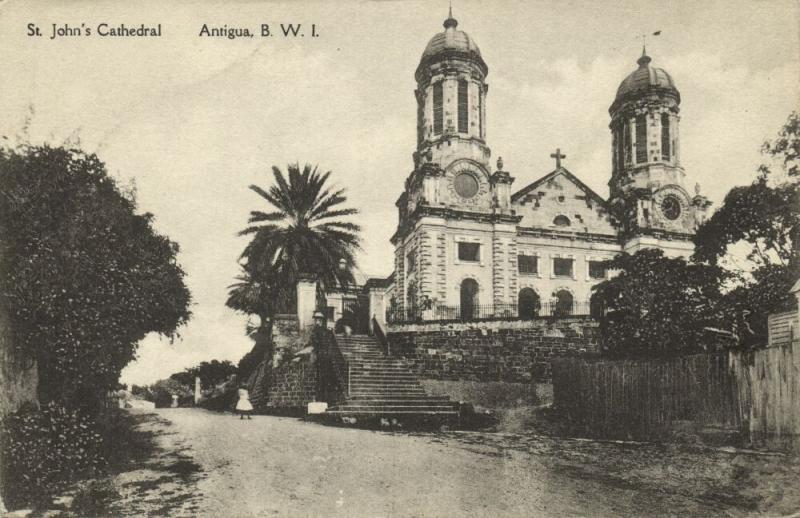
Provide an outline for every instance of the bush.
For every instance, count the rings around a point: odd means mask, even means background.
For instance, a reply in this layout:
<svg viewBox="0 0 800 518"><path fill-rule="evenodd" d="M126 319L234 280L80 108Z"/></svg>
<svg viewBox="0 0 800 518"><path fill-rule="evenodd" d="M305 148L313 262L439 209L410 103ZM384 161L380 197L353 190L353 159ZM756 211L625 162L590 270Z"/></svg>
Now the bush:
<svg viewBox="0 0 800 518"><path fill-rule="evenodd" d="M37 362L39 375L38 395L41 402L59 401L97 411L103 407L103 395L116 388L121 371L135 356L139 341L152 331L170 337L189 319L190 295L184 281L185 273L177 262L179 246L155 230L153 214L139 214L132 192L120 188L97 156L74 149L22 145L14 150L0 144L0 233L5 250L0 280L0 301L8 307L14 344Z"/></svg>
<svg viewBox="0 0 800 518"><path fill-rule="evenodd" d="M120 495L110 480L93 480L80 486L76 492L70 511L78 516L90 516L94 517L105 516L114 516L111 507L114 501L120 498Z"/></svg>
<svg viewBox="0 0 800 518"><path fill-rule="evenodd" d="M2 490L4 500L11 509L31 505L38 507L47 505L53 495L78 479L95 474L106 463L103 454L103 440L96 422L86 416L51 403L40 411L33 409L22 410L5 418L2 424L3 485Z"/></svg>
<svg viewBox="0 0 800 518"><path fill-rule="evenodd" d="M173 379L164 379L156 382L149 389L156 407L167 407L171 406L173 394L178 396L179 404L186 404L193 401L193 389Z"/></svg>

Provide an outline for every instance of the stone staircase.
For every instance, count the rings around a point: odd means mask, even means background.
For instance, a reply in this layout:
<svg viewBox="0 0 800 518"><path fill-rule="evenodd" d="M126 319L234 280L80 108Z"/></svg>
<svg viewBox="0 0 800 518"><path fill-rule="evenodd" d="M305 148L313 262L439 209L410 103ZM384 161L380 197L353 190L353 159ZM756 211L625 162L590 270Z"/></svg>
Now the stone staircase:
<svg viewBox="0 0 800 518"><path fill-rule="evenodd" d="M406 362L386 355L377 340L373 337L365 335L336 335L337 344L349 366L349 391L344 400L332 406L327 410L327 414L334 416L362 418L377 418L403 420L418 418L429 421L450 421L458 418L458 404L451 401L448 397L432 396L428 395L420 384L416 376Z"/></svg>

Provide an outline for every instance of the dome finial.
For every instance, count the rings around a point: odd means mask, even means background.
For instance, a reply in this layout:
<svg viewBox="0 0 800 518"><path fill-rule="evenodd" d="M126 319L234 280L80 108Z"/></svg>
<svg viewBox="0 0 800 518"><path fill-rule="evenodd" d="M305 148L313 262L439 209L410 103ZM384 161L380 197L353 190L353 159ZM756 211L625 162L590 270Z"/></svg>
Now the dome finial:
<svg viewBox="0 0 800 518"><path fill-rule="evenodd" d="M645 67L651 62L651 58L647 55L646 48L646 35L642 35L642 40L643 44L642 53L641 57L636 61L641 67ZM660 34L660 31L657 32Z"/></svg>
<svg viewBox="0 0 800 518"><path fill-rule="evenodd" d="M452 11L452 0L449 5L449 10L448 17L444 22L443 26L447 29L452 27L453 28L457 27L458 23L456 19L453 18Z"/></svg>
<svg viewBox="0 0 800 518"><path fill-rule="evenodd" d="M640 67L647 67L652 60L651 59L647 54L646 52L646 48L643 44L643 48L642 55L637 61L637 65L638 63Z"/></svg>

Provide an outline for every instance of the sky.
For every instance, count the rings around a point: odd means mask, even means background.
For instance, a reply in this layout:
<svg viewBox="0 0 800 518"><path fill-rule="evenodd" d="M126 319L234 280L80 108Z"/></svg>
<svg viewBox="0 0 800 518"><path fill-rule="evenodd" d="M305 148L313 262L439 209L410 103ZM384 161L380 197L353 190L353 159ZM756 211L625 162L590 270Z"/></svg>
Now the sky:
<svg viewBox="0 0 800 518"><path fill-rule="evenodd" d="M248 185L270 186L272 165L315 163L348 192L349 203L362 212L355 220L363 226L363 249L358 258L362 272L387 276L392 270L393 247L388 243L397 223L395 202L412 167L416 121L413 74L428 40L440 30L447 13L448 1L232 2L26 2L0 1L0 133L12 142L72 143L98 155L122 186L135 186L140 210L154 213L156 229L181 245L179 259L194 299L192 320L174 343L150 334L140 343L138 359L123 371L122 382L144 384L210 359L238 361L253 345L244 332L247 319L224 306L227 290L238 272L237 260L247 240L235 234L245 226L249 211L268 208ZM488 66L487 139L494 158L501 156L518 190L555 168L549 155L558 147L567 155L564 166L605 197L611 164L608 108L621 81L634 70L642 47L641 34L662 33L646 41L652 64L670 72L681 93L681 150L688 181L718 205L732 185L750 183L760 162L760 143L776 134L800 98L800 5L795 1L592 1L550 0L517 2L453 0L453 13L460 27L475 39ZM53 24L96 28L98 24L162 25L161 38L50 37ZM303 38L260 37L260 24L302 23ZM249 27L256 37L230 39L199 36L202 27ZM28 23L39 25L42 37L28 36ZM311 38L311 23L320 36Z"/></svg>

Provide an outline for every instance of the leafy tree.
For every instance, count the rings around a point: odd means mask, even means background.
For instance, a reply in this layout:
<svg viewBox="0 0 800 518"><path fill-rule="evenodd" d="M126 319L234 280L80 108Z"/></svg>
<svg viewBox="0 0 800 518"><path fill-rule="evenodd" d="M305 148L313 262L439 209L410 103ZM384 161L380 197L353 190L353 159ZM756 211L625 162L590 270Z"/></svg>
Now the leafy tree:
<svg viewBox="0 0 800 518"><path fill-rule="evenodd" d="M272 358L272 316L279 311L293 311L295 303L295 285L304 274L312 274L325 290L353 282L354 253L360 246L359 225L339 219L357 214L357 209L341 207L346 201L344 190L331 187L327 183L331 173L320 174L315 166L305 165L301 170L298 164L287 166L288 179L278 167L272 167L274 182L267 190L255 185L249 187L269 205L268 211L255 210L250 212L249 225L239 235L253 236L241 255L242 271L237 283L230 287L227 305L236 310L259 317L259 325L251 331L255 342L254 350L264 351L262 358Z"/></svg>
<svg viewBox="0 0 800 518"><path fill-rule="evenodd" d="M150 386L149 391L153 401L157 407L166 407L171 406L173 395L178 395L179 404L185 404L191 401L193 397L193 390L187 386L176 380L172 379L162 379Z"/></svg>
<svg viewBox="0 0 800 518"><path fill-rule="evenodd" d="M619 271L618 275L597 285L593 301L601 306L600 328L604 351L608 356L625 357L656 357L701 351L706 344L707 328L717 325L719 318L717 306L720 296L719 287L725 276L723 270L717 266L690 264L680 258L666 258L660 249L644 249L632 255L624 253L607 262L607 267Z"/></svg>
<svg viewBox="0 0 800 518"><path fill-rule="evenodd" d="M774 140L765 142L762 147L762 152L766 155L774 158L780 161L784 169L789 177L796 177L800 176L800 137L800 114L797 112L792 112L789 116L786 123ZM762 171L769 175L769 171L762 167Z"/></svg>
<svg viewBox="0 0 800 518"><path fill-rule="evenodd" d="M213 360L210 363L205 361L194 367L186 369L179 373L172 374L170 378L190 387L193 391L196 377L200 378L202 388L210 388L226 380L233 374L237 374L237 367L233 365L230 361L223 361Z"/></svg>
<svg viewBox="0 0 800 518"><path fill-rule="evenodd" d="M761 175L751 185L733 187L726 196L722 205L698 230L695 236L695 260L715 264L727 254L731 245L741 245L746 247L746 257L757 268L776 264L788 266L797 259L793 244L800 231L800 192L796 183L785 183L774 187L770 186L766 175Z"/></svg>
<svg viewBox="0 0 800 518"><path fill-rule="evenodd" d="M713 265L733 263L736 281L723 300L725 309L741 343L748 345L764 344L767 338L767 317L769 313L789 308L795 303L788 291L800 275L800 257L796 248L800 234L800 115L792 113L776 139L763 144L762 153L783 170L777 173L767 164L760 166L758 176L750 185L734 187L727 195L721 207L699 228L695 237L696 250L693 260ZM742 249L747 262L735 261Z"/></svg>
<svg viewBox="0 0 800 518"><path fill-rule="evenodd" d="M9 308L15 346L39 363L39 397L42 402L59 400L66 405L98 403L108 390L115 388L122 368L134 358L138 342L150 331L170 336L189 319L190 294L184 283L184 272L176 261L178 245L153 230L151 214L137 214L133 195L123 195L97 156L73 149L55 148L44 145L0 150L0 234L2 238L0 273L0 302Z"/></svg>

